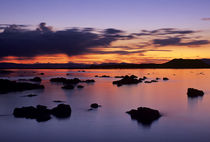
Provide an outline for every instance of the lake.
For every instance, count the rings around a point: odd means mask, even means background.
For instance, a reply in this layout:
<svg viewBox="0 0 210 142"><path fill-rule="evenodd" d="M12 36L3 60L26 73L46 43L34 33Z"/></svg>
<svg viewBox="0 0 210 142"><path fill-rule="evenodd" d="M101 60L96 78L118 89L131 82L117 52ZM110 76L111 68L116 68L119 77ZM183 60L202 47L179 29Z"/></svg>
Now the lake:
<svg viewBox="0 0 210 142"><path fill-rule="evenodd" d="M85 142L89 141L110 142L114 141L125 142L137 142L141 141L146 142L160 141L175 142L184 142L188 141L195 142L209 142L210 140L210 85L210 69L111 69L107 70L93 69L89 69L79 73L79 69L70 70L66 69L12 69L13 73L6 75L1 75L0 78L4 78L12 80L25 79L31 78L38 76L43 79L41 84L45 86L45 90L34 90L19 92L4 94L0 94L0 142L36 142L41 141L56 142L60 141L65 142ZM57 106L54 100L58 100L65 101L66 104L70 104L72 111L70 119L59 119L53 118L46 122L37 122L36 120L20 118L15 118L12 114L14 107L31 106L35 106L39 104L48 106L50 108ZM132 120L130 116L124 112L141 106L147 107L159 110L163 116L149 126L145 126L135 120ZM149 84L141 83L134 85L126 85L119 87L112 84L112 81L119 80L113 76L122 75L131 75L133 74L139 77L147 76L149 80L158 78L169 77L168 81L159 80L159 82ZM62 84L52 83L48 79L58 77L86 79L93 79L97 82L91 84L81 83L84 87L83 89L75 88L72 90L62 90ZM204 97L194 98L188 98L187 93L188 88L202 89L205 93ZM103 106L96 110L88 111L90 104L96 102ZM95 75L107 75L112 76L109 78L96 78ZM35 97L21 97L32 93L39 95ZM45 75L38 75L43 72Z"/></svg>

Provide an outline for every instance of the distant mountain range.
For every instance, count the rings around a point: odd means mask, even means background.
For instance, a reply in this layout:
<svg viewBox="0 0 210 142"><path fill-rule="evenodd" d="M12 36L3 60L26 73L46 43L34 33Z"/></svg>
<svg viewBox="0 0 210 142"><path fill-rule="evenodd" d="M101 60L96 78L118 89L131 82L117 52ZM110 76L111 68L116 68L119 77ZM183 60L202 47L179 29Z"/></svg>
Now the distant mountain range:
<svg viewBox="0 0 210 142"><path fill-rule="evenodd" d="M51 63L43 64L38 63L36 64L24 64L6 63L0 63L0 69L115 69L120 68L118 69L135 68L210 68L210 59L174 59L170 61L162 64L155 64L151 63L147 64L140 64L122 63L113 63L95 64L79 64L75 63L57 64L49 64Z"/></svg>

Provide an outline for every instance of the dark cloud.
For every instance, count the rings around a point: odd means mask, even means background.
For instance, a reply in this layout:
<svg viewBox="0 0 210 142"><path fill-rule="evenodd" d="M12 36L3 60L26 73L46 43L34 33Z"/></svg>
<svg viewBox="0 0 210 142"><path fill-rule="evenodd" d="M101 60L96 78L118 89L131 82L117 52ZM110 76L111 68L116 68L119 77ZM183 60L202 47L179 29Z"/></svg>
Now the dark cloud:
<svg viewBox="0 0 210 142"><path fill-rule="evenodd" d="M116 29L106 29L100 32L94 31L94 29L90 28L79 29L77 28L68 29L54 32L50 26L46 26L46 23L40 23L37 29L33 31L26 30L28 31L23 30L18 26L14 25L10 25L10 26L4 29L4 32L0 33L0 57L12 56L23 57L33 57L38 55L51 54L65 53L69 56L80 55L88 53L95 53L91 49L101 46L109 46L111 42L121 39L127 39L131 37L125 34L124 32Z"/></svg>
<svg viewBox="0 0 210 142"><path fill-rule="evenodd" d="M193 40L189 37L188 42L184 42L181 40L185 38L180 35L190 35L197 32L196 31L186 30L179 30L171 28L160 29L151 31L144 30L140 33L136 34L128 34L124 31L117 29L110 28L100 31L98 31L93 28L71 28L57 31L53 31L53 28L49 26L44 22L39 24L37 30L27 30L27 25L12 25L4 24L0 25L0 30L4 30L0 34L0 58L9 56L13 56L18 57L21 59L32 58L39 55L54 54L66 54L69 56L81 55L90 53L107 54L118 54L123 55L137 53L142 54L149 51L164 51L171 52L168 50L155 50L149 49L155 46L166 46L170 45L185 46L197 45L196 46L207 44L210 42L206 40ZM100 51L97 49L98 47L109 48L116 48L112 46L111 47L111 43L118 40L129 40L142 35L148 35L153 36L152 41L146 42L144 41L135 48L135 51L133 48L125 46L117 47L119 50L111 51ZM164 37L158 38L163 35L167 37L167 38ZM175 36L169 38L168 36ZM147 47L152 46L149 48Z"/></svg>
<svg viewBox="0 0 210 142"><path fill-rule="evenodd" d="M23 31L25 27L26 28L30 26L31 25L25 25L11 24L0 24L0 30L4 30L4 32L12 32Z"/></svg>
<svg viewBox="0 0 210 142"><path fill-rule="evenodd" d="M104 32L106 34L119 34L124 33L124 31L116 29L110 28L109 29L105 29Z"/></svg>
<svg viewBox="0 0 210 142"><path fill-rule="evenodd" d="M37 31L44 33L47 33L52 32L52 27L50 26L46 26L46 23L42 22L41 24L40 22L38 29L37 27Z"/></svg>
<svg viewBox="0 0 210 142"><path fill-rule="evenodd" d="M182 38L176 37L168 37L170 38L162 39L154 39L153 42L154 45L163 46L175 45L176 46L198 46L202 45L209 44L209 41L207 40L194 40L186 42L182 42Z"/></svg>
<svg viewBox="0 0 210 142"><path fill-rule="evenodd" d="M133 33L134 36L153 36L168 35L181 35L179 36L184 35L197 33L197 31L189 30L180 30L173 28L162 28L164 29L150 30L152 31L144 30L143 30L139 33Z"/></svg>

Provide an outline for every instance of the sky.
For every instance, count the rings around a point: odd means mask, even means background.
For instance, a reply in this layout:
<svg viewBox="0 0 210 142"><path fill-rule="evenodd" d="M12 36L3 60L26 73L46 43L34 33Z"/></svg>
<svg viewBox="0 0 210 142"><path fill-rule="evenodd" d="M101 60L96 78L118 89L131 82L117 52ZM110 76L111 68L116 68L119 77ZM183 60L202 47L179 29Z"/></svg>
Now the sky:
<svg viewBox="0 0 210 142"><path fill-rule="evenodd" d="M79 63L105 63L114 62L119 63L123 62L130 63L160 63L165 62L174 58L184 58L189 59L210 58L208 54L210 51L210 0L43 0L0 0L0 51L0 62L27 63L66 63L70 62Z"/></svg>

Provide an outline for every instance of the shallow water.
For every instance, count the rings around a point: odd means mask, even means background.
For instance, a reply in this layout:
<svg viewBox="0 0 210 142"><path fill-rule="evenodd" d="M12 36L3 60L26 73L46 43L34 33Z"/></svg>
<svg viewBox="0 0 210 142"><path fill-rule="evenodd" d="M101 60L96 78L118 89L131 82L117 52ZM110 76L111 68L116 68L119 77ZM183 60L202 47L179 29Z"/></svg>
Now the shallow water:
<svg viewBox="0 0 210 142"><path fill-rule="evenodd" d="M41 84L45 85L45 90L35 90L5 94L0 94L0 141L5 142L15 142L13 141L28 142L46 141L55 142L60 141L64 142L75 141L79 142L86 141L93 141L108 142L106 141L135 142L143 141L145 142L160 141L175 142L179 141L204 142L209 142L210 138L210 89L209 85L210 79L210 69L128 69L118 70L114 69L106 70L84 70L87 72L78 72L78 70L52 69L27 70L11 70L15 72L7 76L2 74L0 78L7 78L11 80L16 80L22 78L31 78L35 76L40 76L43 80ZM51 108L57 105L53 100L62 100L71 105L72 113L69 119L62 120L54 118L46 122L39 123L35 120L20 118L14 118L12 114L14 108L17 107L42 104ZM163 115L160 119L156 121L150 126L144 126L136 121L131 119L125 112L131 109L135 109L140 106L144 106L159 110ZM158 77L168 77L170 81L160 81L156 83L148 84L141 83L137 85L130 85L118 87L112 84L112 81L117 80L114 76L119 75L128 75L134 74L140 77L147 76L149 80ZM81 79L94 79L97 81L92 84L80 83L86 86L82 89L66 90L61 89L62 84L50 83L49 79L53 77L61 77L72 78L77 77ZM187 88L191 87L201 89L206 93L203 97L191 99L186 96ZM97 110L88 111L90 104L96 102L103 106ZM95 78L94 75L110 75L112 78ZM39 96L28 98L23 96L31 93L37 94ZM39 75L42 71L46 75ZM68 72L70 75L66 75Z"/></svg>

